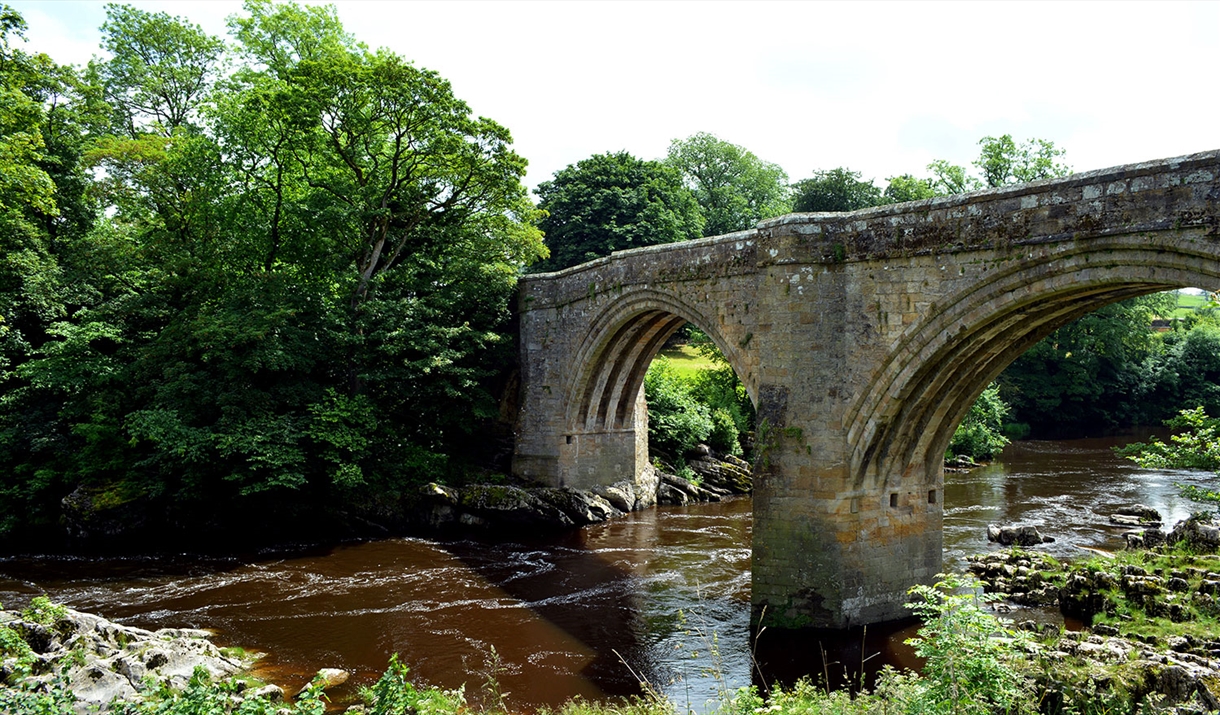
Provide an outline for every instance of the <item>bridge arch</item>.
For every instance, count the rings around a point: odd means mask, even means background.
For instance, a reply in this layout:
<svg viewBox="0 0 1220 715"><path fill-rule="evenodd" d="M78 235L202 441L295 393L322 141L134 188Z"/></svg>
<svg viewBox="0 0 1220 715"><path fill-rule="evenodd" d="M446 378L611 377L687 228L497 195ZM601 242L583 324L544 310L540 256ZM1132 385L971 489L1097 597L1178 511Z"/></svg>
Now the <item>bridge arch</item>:
<svg viewBox="0 0 1220 715"><path fill-rule="evenodd" d="M646 408L642 387L649 366L668 338L688 321L708 335L746 386L752 400L756 399L746 367L745 348L727 341L718 322L688 300L648 288L623 292L598 309L590 321L571 360L572 368L563 391L566 405L560 459L560 486L583 486L605 482L608 474L646 488L649 475Z"/></svg>
<svg viewBox="0 0 1220 715"><path fill-rule="evenodd" d="M731 344L724 338L718 325L702 311L681 298L654 290L645 289L627 294L611 302L591 323L574 360L577 369L567 390L569 410L567 422L572 428L623 425L629 413L623 406L635 397L643 383L644 374L666 340L685 323L691 323L710 338L743 382L753 401L757 397L742 357L743 348Z"/></svg>
<svg viewBox="0 0 1220 715"><path fill-rule="evenodd" d="M1220 263L1202 247L1209 246L1175 239L1171 245L1140 235L1125 235L1088 243L1027 250L1025 259L944 299L934 317L916 324L899 337L887 361L852 412L846 439L853 446L852 469L857 485L884 475L891 480L912 478L932 484L941 472L941 458L956 427L983 389L1019 356L1051 332L1101 307L1131 297L1178 288L1220 285Z"/></svg>

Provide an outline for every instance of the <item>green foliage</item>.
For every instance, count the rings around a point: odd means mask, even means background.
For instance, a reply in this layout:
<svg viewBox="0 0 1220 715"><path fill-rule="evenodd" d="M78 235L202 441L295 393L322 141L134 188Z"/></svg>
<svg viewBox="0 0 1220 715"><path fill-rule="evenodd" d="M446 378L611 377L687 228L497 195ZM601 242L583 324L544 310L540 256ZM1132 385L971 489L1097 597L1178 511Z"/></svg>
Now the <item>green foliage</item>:
<svg viewBox="0 0 1220 715"><path fill-rule="evenodd" d="M1041 139L1030 139L1018 145L1009 133L997 137L986 136L979 140L980 156L972 163L982 174L982 179L971 175L967 168L944 160L935 160L926 167L932 175L929 179L918 179L908 174L892 178L885 195L893 201L907 201L939 196L946 196L1067 175L1072 171L1069 166L1056 162L1066 151L1055 147L1053 142Z"/></svg>
<svg viewBox="0 0 1220 715"><path fill-rule="evenodd" d="M665 162L682 173L686 183L701 208L705 221L702 233L707 236L719 235L753 227L759 220L787 213L791 208L786 174L779 166L762 160L744 148L719 139L709 133L698 133L686 139L671 142Z"/></svg>
<svg viewBox="0 0 1220 715"><path fill-rule="evenodd" d="M886 199L881 190L871 181L862 181L860 172L853 172L846 168L842 167L825 171L815 171L813 177L796 182L793 186L794 197L793 210L799 212L835 212L850 211L886 203Z"/></svg>
<svg viewBox="0 0 1220 715"><path fill-rule="evenodd" d="M888 184L883 194L885 199L890 202L898 203L928 199L938 195L930 180L917 178L910 174L904 174L888 179Z"/></svg>
<svg viewBox="0 0 1220 715"><path fill-rule="evenodd" d="M1191 409L1184 409L1177 416L1166 421L1167 426L1180 431L1172 435L1168 444L1156 438L1147 443L1133 443L1116 449L1117 453L1135 462L1141 467L1156 469L1183 469L1220 470L1220 419L1209 417L1202 407ZM1220 505L1220 489L1210 489L1179 483L1175 484L1186 499L1202 504Z"/></svg>
<svg viewBox="0 0 1220 715"><path fill-rule="evenodd" d="M916 599L907 605L925 622L917 637L908 641L919 656L926 659L924 670L926 687L921 697L930 712L975 713L1007 712L1015 710L1024 697L1023 679L1004 659L1014 649L1011 643L1000 642L999 638L1018 639L1018 633L1009 629L993 616L983 611L982 604L999 597L980 593L978 583L956 576L943 576L935 586L917 585L909 591Z"/></svg>
<svg viewBox="0 0 1220 715"><path fill-rule="evenodd" d="M1053 142L1041 139L1032 139L1017 145L1009 133L997 137L985 136L978 142L981 147L980 156L973 164L981 171L988 187L995 187L1063 176L1072 173L1069 166L1055 162L1065 154L1065 150L1056 148Z"/></svg>
<svg viewBox="0 0 1220 715"><path fill-rule="evenodd" d="M46 625L53 625L67 617L67 609L64 605L52 603L46 595L34 597L27 608L20 613L24 621Z"/></svg>
<svg viewBox="0 0 1220 715"><path fill-rule="evenodd" d="M674 370L664 356L654 359L645 377L644 387L649 413L649 438L650 448L679 459L694 449L697 444L706 442L714 426L707 405L699 401L692 393L691 385Z"/></svg>
<svg viewBox="0 0 1220 715"><path fill-rule="evenodd" d="M556 172L554 178L538 185L539 207L546 214L539 223L552 256L538 267L545 270L558 270L621 250L655 244L676 242L701 236L704 222L697 200L684 185L680 171L661 162L641 160L625 152L596 155Z"/></svg>
<svg viewBox="0 0 1220 715"><path fill-rule="evenodd" d="M323 692L325 682L316 679L305 687L291 703L275 702L266 697L246 696L239 707L233 709L232 698L241 686L237 680L213 681L206 669L197 666L186 686L180 691L162 687L142 691L140 700L133 702L117 702L111 705L113 715L197 715L232 712L236 715L322 715L326 710L326 697Z"/></svg>
<svg viewBox="0 0 1220 715"><path fill-rule="evenodd" d="M965 456L975 461L989 461L995 458L1010 441L1004 434L1004 421L1009 411L1009 407L1000 396L998 385L991 383L985 388L956 429L947 450L946 459L950 459L954 456Z"/></svg>
<svg viewBox="0 0 1220 715"><path fill-rule="evenodd" d="M26 680L14 686L0 687L0 711L9 715L73 715L76 698L61 680L53 681L48 687L41 687L33 680Z"/></svg>
<svg viewBox="0 0 1220 715"><path fill-rule="evenodd" d="M961 166L952 164L945 160L936 160L929 164L927 168L933 175L928 181L936 195L946 196L972 192L984 187L978 179L967 174L967 169Z"/></svg>
<svg viewBox="0 0 1220 715"><path fill-rule="evenodd" d="M386 51L372 52L345 33L333 9L254 1L232 22L232 47L178 17L109 5L102 40L109 57L94 61L82 77L9 49L7 38L23 25L7 10L0 75L0 142L19 142L0 154L19 163L21 171L0 170L0 465L0 532L56 522L61 499L76 488L122 496L126 502L159 500L168 512L189 516L199 503L266 501L266 506L394 492L463 468L449 454L471 454L479 421L498 412L491 384L511 356L509 301L521 268L546 253L522 177L526 168L505 127L473 115L443 78Z"/></svg>
<svg viewBox="0 0 1220 715"><path fill-rule="evenodd" d="M1170 369L1164 366L1163 342L1150 328L1153 319L1171 310L1172 294L1155 294L1121 301L1101 308L1052 333L1014 361L998 378L1002 397L1011 405L1014 422L1031 424L1034 437L1083 435L1117 427L1159 421L1181 406L1169 379Z"/></svg>
<svg viewBox="0 0 1220 715"><path fill-rule="evenodd" d="M369 711L376 715L442 715L465 711L465 699L463 689L447 691L436 688L417 689L407 678L408 668L399 662L398 654L394 654L391 658L388 668L374 686L362 690L362 696L369 707Z"/></svg>

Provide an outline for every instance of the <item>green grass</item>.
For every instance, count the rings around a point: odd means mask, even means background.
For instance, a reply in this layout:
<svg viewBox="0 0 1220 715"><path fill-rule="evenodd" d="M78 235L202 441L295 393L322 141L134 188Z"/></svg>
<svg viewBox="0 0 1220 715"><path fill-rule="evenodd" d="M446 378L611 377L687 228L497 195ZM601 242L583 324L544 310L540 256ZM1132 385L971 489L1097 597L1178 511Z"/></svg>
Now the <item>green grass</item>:
<svg viewBox="0 0 1220 715"><path fill-rule="evenodd" d="M1199 309L1208 304L1208 296L1204 294L1183 293L1185 292L1177 292L1178 306L1176 310L1169 316L1174 319L1187 317Z"/></svg>
<svg viewBox="0 0 1220 715"><path fill-rule="evenodd" d="M685 344L672 349L663 350L660 354L670 360L672 365L682 378L688 378L700 371L709 370L716 367L714 362L701 354L691 345Z"/></svg>

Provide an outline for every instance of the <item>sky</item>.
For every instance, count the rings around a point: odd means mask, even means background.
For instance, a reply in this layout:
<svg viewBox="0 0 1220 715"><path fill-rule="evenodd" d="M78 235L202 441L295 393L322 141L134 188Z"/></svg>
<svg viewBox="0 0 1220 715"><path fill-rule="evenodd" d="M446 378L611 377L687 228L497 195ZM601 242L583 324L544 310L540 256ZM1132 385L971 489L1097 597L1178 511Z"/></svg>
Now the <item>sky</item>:
<svg viewBox="0 0 1220 715"><path fill-rule="evenodd" d="M843 165L878 183L903 172L926 177L926 164L938 158L965 165L977 158L980 137L1008 133L1018 140L1046 138L1067 151L1065 161L1078 172L1220 148L1220 0L1192 2L716 2L570 1L524 2L345 0L334 4L347 30L372 48L385 47L451 80L456 96L511 130L516 150L531 162L527 182L532 187L564 167L595 154L623 150L643 158L663 158L671 141L706 131L783 167L793 181ZM106 16L103 2L56 0L0 0L18 9L29 23L27 50L45 52L60 63L82 64L101 52L99 28ZM186 18L213 34L226 35L225 17L242 12L240 1L161 1L129 4Z"/></svg>

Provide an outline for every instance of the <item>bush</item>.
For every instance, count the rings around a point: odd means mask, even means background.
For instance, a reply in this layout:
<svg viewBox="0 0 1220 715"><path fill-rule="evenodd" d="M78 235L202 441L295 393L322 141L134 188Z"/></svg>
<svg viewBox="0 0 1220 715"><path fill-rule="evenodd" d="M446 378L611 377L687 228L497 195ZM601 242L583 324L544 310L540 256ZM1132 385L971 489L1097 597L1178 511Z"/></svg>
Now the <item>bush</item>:
<svg viewBox="0 0 1220 715"><path fill-rule="evenodd" d="M989 461L996 457L1009 442L1009 438L1004 435L1004 419L1009 411L1009 407L1000 396L998 386L992 382L982 393L972 406L953 435L946 453L946 459L951 459L957 456L964 456L976 461Z"/></svg>
<svg viewBox="0 0 1220 715"><path fill-rule="evenodd" d="M1148 443L1137 442L1115 449L1116 453L1135 462L1141 467L1155 469L1185 469L1220 470L1220 419L1209 417L1203 407L1184 409L1177 416L1166 421L1167 426L1182 431L1171 436L1168 445L1155 437ZM1181 493L1189 500L1202 504L1220 505L1220 490L1175 483Z"/></svg>
<svg viewBox="0 0 1220 715"><path fill-rule="evenodd" d="M645 392L649 413L649 448L680 459L698 444L707 441L714 427L709 408L695 398L691 383L683 378L666 358L662 356L654 360L645 377Z"/></svg>

